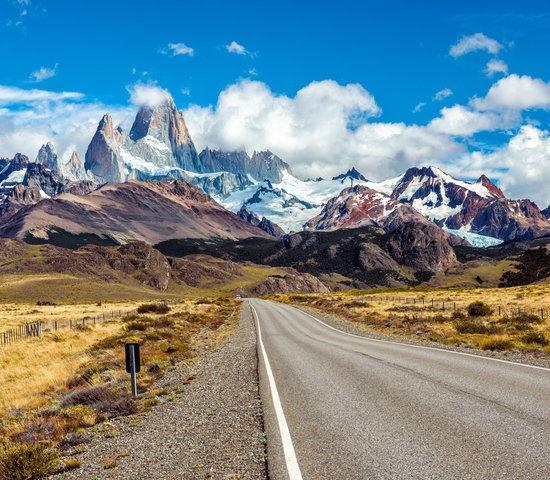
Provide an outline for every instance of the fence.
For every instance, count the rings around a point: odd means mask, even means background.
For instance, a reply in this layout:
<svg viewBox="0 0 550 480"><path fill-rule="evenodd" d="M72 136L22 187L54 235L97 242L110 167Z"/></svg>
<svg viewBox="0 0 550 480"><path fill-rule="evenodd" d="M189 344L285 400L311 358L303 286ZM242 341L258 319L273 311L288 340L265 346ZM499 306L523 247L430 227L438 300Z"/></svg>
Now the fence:
<svg viewBox="0 0 550 480"><path fill-rule="evenodd" d="M50 332L54 332L65 329L78 329L85 328L89 326L93 326L106 320L117 318L126 317L137 313L137 309L131 310L114 310L93 316L87 316L80 319L70 319L58 320L38 321L30 323L26 323L0 333L0 346L4 346L9 345L21 340L32 337L40 337L43 333Z"/></svg>
<svg viewBox="0 0 550 480"><path fill-rule="evenodd" d="M367 301L372 302L379 301L408 304L411 305L422 305L430 307L435 310L448 311L456 311L460 309L465 309L469 303L463 303L446 300L434 299L430 299L423 297L410 297L388 296L377 295L364 297ZM512 316L523 314L537 315L543 320L550 318L550 307L528 307L518 306L490 305L496 315L497 313L499 317Z"/></svg>

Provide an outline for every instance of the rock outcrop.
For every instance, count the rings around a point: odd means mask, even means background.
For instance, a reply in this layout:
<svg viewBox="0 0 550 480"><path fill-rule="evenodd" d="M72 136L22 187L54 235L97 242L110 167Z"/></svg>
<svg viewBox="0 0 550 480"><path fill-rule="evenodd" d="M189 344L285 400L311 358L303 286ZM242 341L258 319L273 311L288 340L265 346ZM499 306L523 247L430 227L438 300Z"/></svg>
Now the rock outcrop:
<svg viewBox="0 0 550 480"><path fill-rule="evenodd" d="M274 183L278 183L282 180L284 172L291 172L290 166L276 155L269 151L253 152L253 156L249 156L245 151L235 151L229 152L218 150L213 150L206 148L199 155L199 170L192 170L204 173L217 172L224 171L242 175L249 175L258 181L262 181L267 180Z"/></svg>
<svg viewBox="0 0 550 480"><path fill-rule="evenodd" d="M84 167L86 171L90 171L99 183L112 182L121 182L125 181L127 177L127 173L121 153L120 145L124 142L125 137L121 129L115 128L111 116L106 113L99 124L95 134L91 142L88 147L85 157L85 163Z"/></svg>
<svg viewBox="0 0 550 480"><path fill-rule="evenodd" d="M48 142L42 146L39 151L35 161L38 164L42 164L45 168L56 171L56 172L60 172L60 160L56 152L55 147L51 142Z"/></svg>
<svg viewBox="0 0 550 480"><path fill-rule="evenodd" d="M262 283L249 292L253 295L265 295L277 293L327 293L331 290L316 277L308 273L301 273L293 269L289 269L285 275L269 277Z"/></svg>
<svg viewBox="0 0 550 480"><path fill-rule="evenodd" d="M285 234L284 230L277 225L266 218L265 216L260 219L254 212L250 211L247 207L243 205L237 214L241 218L251 224L258 227L270 235L274 237L279 238L283 237Z"/></svg>
<svg viewBox="0 0 550 480"><path fill-rule="evenodd" d="M88 178L85 168L84 163L80 158L77 153L78 152L73 152L68 162L61 166L61 173L63 177L71 181L86 181Z"/></svg>
<svg viewBox="0 0 550 480"><path fill-rule="evenodd" d="M343 228L355 228L368 225L380 226L387 217L394 211L402 206L401 203L384 194L362 185L356 185L355 187L343 189L338 196L328 201L319 215L308 221L305 225L305 229L316 230L335 230Z"/></svg>

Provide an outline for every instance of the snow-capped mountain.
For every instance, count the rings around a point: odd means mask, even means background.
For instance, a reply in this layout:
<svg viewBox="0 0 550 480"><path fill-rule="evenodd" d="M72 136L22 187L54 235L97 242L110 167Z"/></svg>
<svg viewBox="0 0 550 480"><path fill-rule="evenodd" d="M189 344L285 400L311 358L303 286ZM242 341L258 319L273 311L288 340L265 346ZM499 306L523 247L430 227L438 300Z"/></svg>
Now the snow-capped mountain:
<svg viewBox="0 0 550 480"><path fill-rule="evenodd" d="M338 195L328 201L319 215L309 220L305 225L305 229L312 230L333 230L341 228L359 227L369 225L380 226L381 222L397 209L404 205L385 194L363 185L357 185L354 187L345 188Z"/></svg>
<svg viewBox="0 0 550 480"><path fill-rule="evenodd" d="M102 118L86 152L84 162L75 151L67 162L60 158L51 142L42 145L34 163L20 153L12 159L0 159L0 206L4 217L20 208L64 192L83 195L108 182L120 183L130 180L157 180L169 177L183 180L197 186L226 208L253 224L278 225L286 232L308 230L330 230L368 225L386 226L387 218L407 218L418 213L448 232L461 237L475 245L488 246L507 240L533 238L550 232L550 213L543 212L530 200L508 200L498 187L483 175L475 182L457 180L436 167L414 167L397 177L380 182L370 181L355 168L329 179L301 180L293 175L289 165L272 152L223 151L206 148L198 154L187 127L182 112L178 111L173 100L169 98L155 107L143 107L139 110L129 133L116 126L108 114Z"/></svg>

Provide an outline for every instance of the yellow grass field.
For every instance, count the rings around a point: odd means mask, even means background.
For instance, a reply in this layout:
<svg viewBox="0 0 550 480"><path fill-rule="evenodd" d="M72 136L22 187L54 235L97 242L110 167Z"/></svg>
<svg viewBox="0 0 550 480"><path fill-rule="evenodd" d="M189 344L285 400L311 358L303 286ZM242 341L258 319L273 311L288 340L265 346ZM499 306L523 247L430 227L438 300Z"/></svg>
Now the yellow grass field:
<svg viewBox="0 0 550 480"><path fill-rule="evenodd" d="M371 290L356 290L326 294L294 295L273 295L268 298L287 303L311 307L339 318L369 332L409 337L447 345L492 350L523 352L530 355L550 357L550 286L540 284L520 287L494 289L480 288L418 288ZM469 312L468 306L474 302L484 302L489 310L481 314Z"/></svg>
<svg viewBox="0 0 550 480"><path fill-rule="evenodd" d="M0 414L4 414L8 409L21 408L36 408L49 402L48 392L64 382L82 365L91 359L85 351L99 339L118 333L122 329L121 321L110 321L98 325L89 331L67 330L61 330L54 334L46 334L41 338L34 338L25 340L0 348Z"/></svg>

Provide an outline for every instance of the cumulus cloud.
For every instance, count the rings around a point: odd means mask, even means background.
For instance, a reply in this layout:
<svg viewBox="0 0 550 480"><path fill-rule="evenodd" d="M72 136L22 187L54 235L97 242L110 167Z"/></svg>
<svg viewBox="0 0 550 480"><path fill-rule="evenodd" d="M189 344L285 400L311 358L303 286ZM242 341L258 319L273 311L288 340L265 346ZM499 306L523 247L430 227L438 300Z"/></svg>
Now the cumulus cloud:
<svg viewBox="0 0 550 480"><path fill-rule="evenodd" d="M433 100L437 101L441 101L453 95L453 91L449 88L445 88L435 93Z"/></svg>
<svg viewBox="0 0 550 480"><path fill-rule="evenodd" d="M51 78L56 77L57 73L58 64L56 63L53 68L41 67L37 70L30 73L29 80L35 83L39 83Z"/></svg>
<svg viewBox="0 0 550 480"><path fill-rule="evenodd" d="M455 58L477 51L485 51L492 54L497 54L502 49L502 45L497 41L480 32L472 35L463 37L454 45L450 49L450 55Z"/></svg>
<svg viewBox="0 0 550 480"><path fill-rule="evenodd" d="M212 148L259 150L270 149L289 162L296 173L304 177L315 175L331 176L354 165L373 178L384 178L412 165L431 161L460 151L463 147L446 136L423 127L409 126L402 123L382 123L372 121L382 113L373 96L359 84L342 85L330 80L311 83L297 92L294 98L274 93L263 82L244 80L229 87L220 94L217 104L209 107L191 106L184 112L191 135L199 148L208 146Z"/></svg>
<svg viewBox="0 0 550 480"><path fill-rule="evenodd" d="M75 92L56 92L33 89L28 90L7 86L0 86L0 156L12 158L15 153L22 153L34 159L41 145L52 140L63 160L68 160L73 151L77 151L82 158L101 118L105 112L111 113L116 123L128 128L135 114L135 107L108 106L97 102L87 103L83 94Z"/></svg>
<svg viewBox="0 0 550 480"><path fill-rule="evenodd" d="M503 61L499 59L492 59L487 62L485 72L488 77L491 77L497 73L500 73L504 75L508 75L508 65Z"/></svg>
<svg viewBox="0 0 550 480"><path fill-rule="evenodd" d="M160 50L161 53L174 56L185 55L190 56L194 56L194 49L188 46L184 43L169 43L166 47Z"/></svg>
<svg viewBox="0 0 550 480"><path fill-rule="evenodd" d="M232 41L231 43L225 46L227 51L234 54L241 55L250 55L250 53L244 46L240 44L235 41Z"/></svg>
<svg viewBox="0 0 550 480"><path fill-rule="evenodd" d="M511 74L492 85L485 97L473 99L471 103L477 110L502 110L506 109L521 110L525 110L537 108L550 108L550 84L540 79L535 79L527 75L519 76L516 74Z"/></svg>
<svg viewBox="0 0 550 480"><path fill-rule="evenodd" d="M137 106L141 106L154 107L171 98L171 97L168 91L160 87L155 83L152 82L148 83L143 83L139 82L128 87L127 90L130 94L130 102Z"/></svg>
<svg viewBox="0 0 550 480"><path fill-rule="evenodd" d="M451 107L446 107L441 110L440 116L434 119L429 123L428 127L437 132L449 135L467 137L482 131L492 131L498 129L510 128L519 122L521 118L517 112L505 112L501 113L493 112L480 112L469 107L461 105L455 105Z"/></svg>

